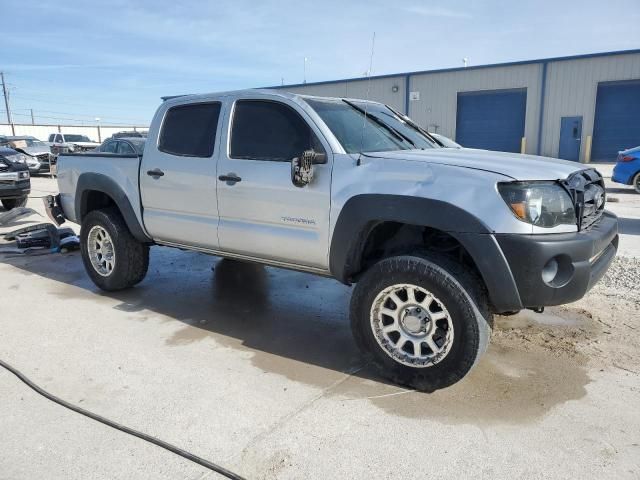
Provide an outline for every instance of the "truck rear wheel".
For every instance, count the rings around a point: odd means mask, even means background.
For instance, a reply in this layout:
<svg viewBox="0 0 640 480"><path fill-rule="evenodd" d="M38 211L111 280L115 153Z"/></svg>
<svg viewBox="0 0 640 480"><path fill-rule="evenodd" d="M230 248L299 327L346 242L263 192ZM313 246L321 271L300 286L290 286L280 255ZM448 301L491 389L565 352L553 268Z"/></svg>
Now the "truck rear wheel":
<svg viewBox="0 0 640 480"><path fill-rule="evenodd" d="M11 199L3 199L1 202L3 206L6 210L11 210L15 208L22 207L26 206L28 199L27 195L19 198Z"/></svg>
<svg viewBox="0 0 640 480"><path fill-rule="evenodd" d="M397 383L422 391L432 391L452 385L463 378L478 361L487 348L490 336L492 319L485 294L478 286L478 278L454 261L441 255L423 256L408 255L388 258L377 263L365 273L357 284L351 302L351 326L356 342L365 355L378 369L383 376Z"/></svg>
<svg viewBox="0 0 640 480"><path fill-rule="evenodd" d="M133 237L118 210L113 208L101 210L95 210L86 215L82 222L80 238L83 263L88 274L96 285L100 288L107 291L115 291L131 287L143 280L147 273L149 261L149 247L139 242Z"/></svg>

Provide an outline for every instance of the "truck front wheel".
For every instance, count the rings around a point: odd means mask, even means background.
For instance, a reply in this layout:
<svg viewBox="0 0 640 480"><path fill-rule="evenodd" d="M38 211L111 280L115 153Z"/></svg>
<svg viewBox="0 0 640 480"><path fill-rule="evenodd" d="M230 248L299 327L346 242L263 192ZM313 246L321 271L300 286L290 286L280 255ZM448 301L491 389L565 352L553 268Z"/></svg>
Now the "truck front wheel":
<svg viewBox="0 0 640 480"><path fill-rule="evenodd" d="M83 263L88 274L94 283L100 288L107 291L114 291L128 288L142 281L147 273L149 261L149 247L137 241L132 235L118 210L114 208L95 210L87 214L82 222L80 238Z"/></svg>
<svg viewBox="0 0 640 480"><path fill-rule="evenodd" d="M381 374L394 382L422 391L432 391L452 385L465 376L486 350L490 336L492 318L487 305L487 300L476 276L454 261L441 255L423 256L408 255L388 258L380 261L367 271L356 285L351 302L351 326L356 342L367 358L377 367Z"/></svg>

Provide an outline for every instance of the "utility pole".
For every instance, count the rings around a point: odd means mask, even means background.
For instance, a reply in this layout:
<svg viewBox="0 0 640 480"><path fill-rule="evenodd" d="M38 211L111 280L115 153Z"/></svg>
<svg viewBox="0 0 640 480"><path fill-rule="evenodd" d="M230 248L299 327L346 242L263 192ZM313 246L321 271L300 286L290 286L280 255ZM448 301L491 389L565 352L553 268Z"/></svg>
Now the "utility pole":
<svg viewBox="0 0 640 480"><path fill-rule="evenodd" d="M306 76L307 63L308 59L307 57L304 57L304 68L303 79L303 83L305 84L307 83Z"/></svg>
<svg viewBox="0 0 640 480"><path fill-rule="evenodd" d="M11 115L7 90L6 85L4 78L4 72L0 72L0 78L2 82L2 85L5 105L6 111L7 120L8 122L11 126L12 131L12 135L15 136L15 129L14 125L12 121Z"/></svg>
<svg viewBox="0 0 640 480"><path fill-rule="evenodd" d="M30 109L32 125L35 125L35 122L33 109Z"/></svg>

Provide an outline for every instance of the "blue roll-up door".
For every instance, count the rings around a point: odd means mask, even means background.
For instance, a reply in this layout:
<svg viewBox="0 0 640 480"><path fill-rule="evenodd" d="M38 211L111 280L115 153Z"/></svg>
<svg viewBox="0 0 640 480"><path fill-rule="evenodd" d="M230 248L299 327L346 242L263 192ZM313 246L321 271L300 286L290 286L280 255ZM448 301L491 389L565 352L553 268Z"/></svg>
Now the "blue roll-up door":
<svg viewBox="0 0 640 480"><path fill-rule="evenodd" d="M640 146L640 80L633 81L603 82L598 85L592 145L591 159L595 161L615 161L619 151L633 147Z"/></svg>
<svg viewBox="0 0 640 480"><path fill-rule="evenodd" d="M521 140L524 135L527 93L526 89L515 89L471 92L459 92L457 98L456 142L465 147L510 152L520 152L521 146Z"/></svg>

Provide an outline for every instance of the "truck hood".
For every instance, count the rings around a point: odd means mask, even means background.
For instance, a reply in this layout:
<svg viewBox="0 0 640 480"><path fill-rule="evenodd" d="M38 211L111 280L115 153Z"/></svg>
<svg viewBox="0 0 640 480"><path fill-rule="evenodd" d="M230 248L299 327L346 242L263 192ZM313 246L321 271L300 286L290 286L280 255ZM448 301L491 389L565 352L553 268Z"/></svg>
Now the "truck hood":
<svg viewBox="0 0 640 480"><path fill-rule="evenodd" d="M29 155L34 156L39 155L46 154L50 153L50 149L47 145L47 147L37 146L33 146L35 147L27 147L16 149L18 150Z"/></svg>
<svg viewBox="0 0 640 480"><path fill-rule="evenodd" d="M489 171L507 176L515 180L527 181L532 180L556 180L565 179L574 172L585 169L583 164L545 157L474 149L435 148L426 150L405 150L381 152L373 152L362 154L366 157L381 158L393 160L416 161Z"/></svg>

